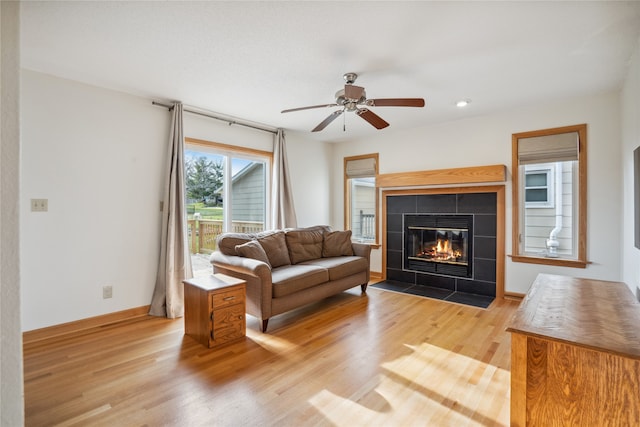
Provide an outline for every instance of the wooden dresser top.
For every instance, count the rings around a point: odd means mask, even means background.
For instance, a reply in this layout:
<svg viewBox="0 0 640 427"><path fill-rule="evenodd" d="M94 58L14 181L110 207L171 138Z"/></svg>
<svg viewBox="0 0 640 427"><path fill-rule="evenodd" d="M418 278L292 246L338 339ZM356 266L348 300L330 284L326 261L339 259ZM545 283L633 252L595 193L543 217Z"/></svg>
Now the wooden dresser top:
<svg viewBox="0 0 640 427"><path fill-rule="evenodd" d="M570 277L557 275L539 274L521 304L506 331L563 342L636 359L640 359L640 304L627 286L623 283Z"/></svg>

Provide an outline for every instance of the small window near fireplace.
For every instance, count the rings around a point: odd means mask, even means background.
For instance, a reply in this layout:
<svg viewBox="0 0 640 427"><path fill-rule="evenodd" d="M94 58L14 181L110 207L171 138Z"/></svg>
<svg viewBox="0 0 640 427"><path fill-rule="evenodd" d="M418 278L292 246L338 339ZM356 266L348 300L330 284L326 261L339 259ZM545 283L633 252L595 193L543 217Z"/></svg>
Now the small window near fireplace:
<svg viewBox="0 0 640 427"><path fill-rule="evenodd" d="M376 177L378 173L378 153L344 158L345 228L352 230L352 240L358 242L377 245L377 236L378 224L377 220L378 204L378 194L376 188Z"/></svg>
<svg viewBox="0 0 640 427"><path fill-rule="evenodd" d="M586 253L586 168L587 164L586 135L586 124L512 134L513 160L512 178L513 220L513 261L583 268L587 266Z"/></svg>

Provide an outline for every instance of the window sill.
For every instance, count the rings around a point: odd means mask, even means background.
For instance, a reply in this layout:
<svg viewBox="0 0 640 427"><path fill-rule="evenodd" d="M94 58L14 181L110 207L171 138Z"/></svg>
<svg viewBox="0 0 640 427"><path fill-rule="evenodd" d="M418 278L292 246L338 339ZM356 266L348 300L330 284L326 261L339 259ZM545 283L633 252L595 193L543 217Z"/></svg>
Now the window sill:
<svg viewBox="0 0 640 427"><path fill-rule="evenodd" d="M526 263L547 265L568 267L577 268L586 268L589 262L580 260L574 260L558 258L552 258L540 257L517 255L509 255L513 262L519 262Z"/></svg>
<svg viewBox="0 0 640 427"><path fill-rule="evenodd" d="M365 242L354 240L351 241L354 243L365 244L371 246L372 249L378 249L382 246L378 243L372 242Z"/></svg>

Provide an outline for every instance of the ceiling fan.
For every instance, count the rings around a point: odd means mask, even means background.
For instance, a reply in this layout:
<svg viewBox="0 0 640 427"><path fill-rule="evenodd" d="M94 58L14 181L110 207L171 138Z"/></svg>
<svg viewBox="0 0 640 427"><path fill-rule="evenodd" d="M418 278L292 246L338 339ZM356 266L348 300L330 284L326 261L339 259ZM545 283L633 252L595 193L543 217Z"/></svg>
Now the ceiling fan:
<svg viewBox="0 0 640 427"><path fill-rule="evenodd" d="M338 117L346 111L354 112L377 129L382 129L390 125L386 121L366 107L385 107L389 106L410 107L424 107L425 103L424 98L397 98L367 99L364 87L356 86L353 84L357 78L357 73L347 73L343 75L346 82L344 88L335 93L335 103L309 106L283 110L281 113L285 113L310 109L330 107L343 107L333 112L313 129L312 132L316 132L322 130Z"/></svg>

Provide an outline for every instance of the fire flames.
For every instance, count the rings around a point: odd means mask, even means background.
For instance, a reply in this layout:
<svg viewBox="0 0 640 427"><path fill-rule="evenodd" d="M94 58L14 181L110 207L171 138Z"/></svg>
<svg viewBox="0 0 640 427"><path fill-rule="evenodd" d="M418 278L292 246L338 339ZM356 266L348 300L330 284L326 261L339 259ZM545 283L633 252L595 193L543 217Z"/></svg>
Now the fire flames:
<svg viewBox="0 0 640 427"><path fill-rule="evenodd" d="M425 247L422 251L418 256L434 260L441 261L456 260L462 256L461 251L453 249L450 240L446 239L438 239L435 246L429 247Z"/></svg>

